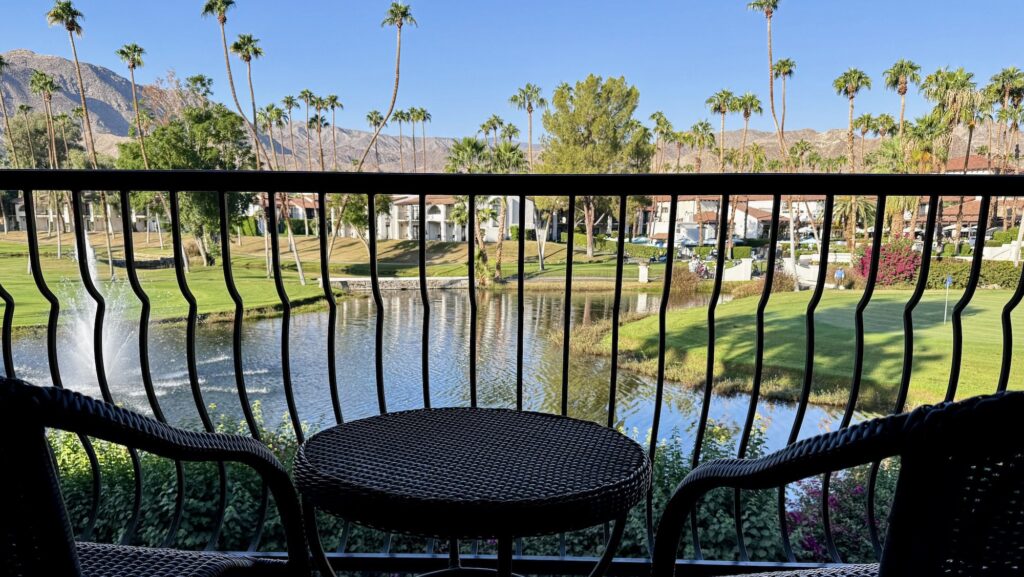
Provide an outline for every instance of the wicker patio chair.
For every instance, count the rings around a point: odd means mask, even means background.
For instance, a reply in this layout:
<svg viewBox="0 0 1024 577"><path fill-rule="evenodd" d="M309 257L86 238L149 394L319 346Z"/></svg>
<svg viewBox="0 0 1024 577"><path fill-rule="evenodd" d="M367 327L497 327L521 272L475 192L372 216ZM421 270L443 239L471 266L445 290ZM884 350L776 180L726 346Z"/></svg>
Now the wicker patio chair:
<svg viewBox="0 0 1024 577"><path fill-rule="evenodd" d="M161 577L209 577L225 575L310 575L310 563L297 494L285 469L266 447L251 438L222 434L200 433L180 430L157 421L68 390L36 386L17 380L0 379L0 461L5 469L0 476L0 491L4 501L0 523L0 576ZM183 461L229 461L247 464L257 471L273 494L285 530L289 557L287 562L211 553L75 542L43 428L52 428L78 433Z"/></svg>
<svg viewBox="0 0 1024 577"><path fill-rule="evenodd" d="M909 413L868 421L842 430L807 439L766 457L745 460L725 459L708 462L694 469L678 486L659 523L653 557L654 577L670 577L674 574L677 546L700 496L715 488L768 489L831 471L837 471L891 457L900 457L900 472L880 564L839 566L769 575L876 576L893 577L947 575L991 576L1024 575L1024 437L1021 426L1024 409L1024 391L971 398L966 401L921 407Z"/></svg>

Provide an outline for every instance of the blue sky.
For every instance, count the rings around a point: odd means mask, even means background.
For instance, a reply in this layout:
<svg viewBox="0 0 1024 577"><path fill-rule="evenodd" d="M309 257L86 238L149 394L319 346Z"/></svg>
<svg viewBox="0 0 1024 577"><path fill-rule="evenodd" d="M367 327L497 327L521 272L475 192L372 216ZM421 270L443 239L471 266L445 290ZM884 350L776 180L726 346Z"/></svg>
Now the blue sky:
<svg viewBox="0 0 1024 577"><path fill-rule="evenodd" d="M720 88L757 93L765 104L765 116L752 120L751 128L772 129L767 107L766 35L764 17L745 9L746 0L517 0L412 0L412 9L420 25L403 33L402 79L398 107L423 106L434 116L427 133L448 136L471 135L492 112L519 125L525 138L526 118L507 104L508 96L528 81L549 91L561 81L573 82L589 74L623 76L641 90L640 117L645 120L655 110L663 110L678 130L709 116L703 101ZM897 95L883 90L880 73L899 57L914 59L929 72L941 66L965 66L983 82L1004 65L1024 66L1018 19L1021 0L982 0L968 4L951 0L783 0L774 20L775 56L796 59L797 73L790 83L787 129L844 127L847 103L832 92L831 81L849 66L863 68L875 82L874 89L858 99L858 112L898 113ZM241 32L259 37L267 55L254 66L257 98L262 104L308 88L319 94L337 93L346 107L337 118L342 127L365 128L366 111L386 108L390 97L395 45L394 29L380 27L388 0L239 0L228 21L229 40ZM76 0L76 6L86 14L79 52L81 59L126 73L113 51L125 42L137 42L147 50L146 65L137 75L140 82L148 82L172 68L182 77L200 72L214 78L217 100L229 99L216 20L199 18L202 0ZM70 54L66 33L46 26L44 14L53 3L47 0L6 1L0 26L0 52L19 47L61 56ZM924 112L926 106L915 92L908 99L908 117ZM235 78L244 81L244 68L234 59ZM741 127L740 118L733 118L730 127Z"/></svg>

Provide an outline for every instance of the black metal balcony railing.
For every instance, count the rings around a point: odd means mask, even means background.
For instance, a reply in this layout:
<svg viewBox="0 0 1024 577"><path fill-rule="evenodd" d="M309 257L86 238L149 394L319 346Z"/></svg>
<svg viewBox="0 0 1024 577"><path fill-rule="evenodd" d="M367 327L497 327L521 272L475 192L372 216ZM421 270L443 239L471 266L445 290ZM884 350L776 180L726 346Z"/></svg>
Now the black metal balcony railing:
<svg viewBox="0 0 1024 577"><path fill-rule="evenodd" d="M870 191L876 193L874 231L883 231L887 192L923 192L931 195L923 235L922 267L904 311L903 373L891 377L898 382L894 412L903 412L914 366L914 314L926 287L940 199L933 191L961 187L981 199L976 221L982 238L993 199L1024 195L1017 177L849 176L849 175L587 175L587 176L498 176L499 175L250 173L249 172L0 171L0 189L20 191L24 201L31 273L38 291L50 305L45 346L53 385L63 387L56 343L61 302L48 285L40 261L34 191L69 190L73 201L74 234L79 254L86 252L82 191L107 191L119 195L122 214L130 214L131 191L162 190L168 192L177 288L188 305L185 346L188 382L203 428L213 430L197 369L196 336L199 304L190 290L184 262L179 194L186 191L213 191L219 195L221 261L226 288L234 304L232 341L234 380L248 430L258 440L261 436L247 393L242 358L243 301L233 279L229 222L228 192L255 191L269 194L316 192L321 207L327 206L328 195L369 192L369 214L375 214L375 195L407 195L411 189L467 196L469 214L474 214L479 197L569 195L568 214L574 214L579 191L618 198L618 222L626 223L626 198L631 194L669 194L669 223L676 221L678 195L690 191L783 190L788 195L822 194L822 191ZM694 575L814 566L797 563L786 525L786 488L778 489L778 529L788 563L752 562L744 541L743 514L734 514L739 563L703 559L695 518L691 535L693 558L678 561ZM289 421L298 443L305 437L292 383L289 342L291 307L283 279L276 211L268 211L273 278L283 313L280 343L283 388ZM126 270L133 294L142 303L138 328L141 380L150 409L158 420L166 421L154 385L147 339L152 306L136 270L131 222L124 218L123 239ZM448 559L430 546L425 554L349 553L343 546L327 556L337 569L400 572L444 568ZM768 250L765 289L756 308L753 386L738 444L737 458L748 454L765 368L765 313L776 268L775 250ZM865 288L855 310L854 369L839 427L847 427L854 417L865 366L865 312L876 288L879 258L872 258ZM787 442L797 440L810 399L815 361L815 312L822 298L827 266L820 266L806 312L806 356L798 404ZM658 362L649 455L656 458L666 378L666 327L675 251L667 250L664 285L658 314ZM701 461L702 441L708 428L709 408L715 380L716 306L722 293L722 274L716 274L707 311L708 355L699 420L691 459L694 466ZM384 381L383 302L377 264L377 222L369 218L370 276L376 309L374 369L377 400L380 412L388 411L387 388ZM982 250L974 250L966 289L952 310L952 361L946 398L953 399L959 382L965 344L961 315L972 300L981 272ZM115 402L107 381L103 353L105 302L82 258L78 270L88 294L96 302L94 333L96 378L105 401ZM338 308L329 282L321 283L328 308L327 357L325 363L334 420L342 422L341 397L336 366ZM426 280L426 234L418 235L419 285L424 325L422 326L422 406L431 406L429 342L430 307ZM525 233L518 236L515 407L523 409ZM597 560L591 557L517 555L517 569L524 573L586 574ZM997 390L1007 389L1013 354L1012 313L1024 296L1024 275L1002 310L1002 358ZM5 374L12 379L17 376L12 343L15 302L0 278L0 297L4 303L2 350ZM470 282L469 404L477 406L477 287ZM619 322L611 323L611 370L608 384L607 426L614 426L618 382ZM568 413L571 306L564 306L560 413ZM626 226L619 226L612 317L618 320L621 304ZM823 478L821 505L828 554L833 562L842 562L834 540L828 502L830 475ZM881 539L874 496L878 464L873 465L866 513L869 536L877 553ZM135 470L135 500L123 541L130 543L140 516L142 484L138 454L129 454ZM99 468L88 439L81 438L93 467L92 509L84 533L79 537L89 540L100 498ZM181 463L176 463L177 496L165 543L172 543L182 518L185 480ZM225 518L229 479L220 463L216 526L209 544L215 546ZM330 279L326 210L318 210L320 276ZM616 574L640 575L648 571L647 558L616 558L609 569ZM782 193L773 192L768 238L773 248L779 241ZM826 192L822 217L822 238L832 238L834 192ZM564 290L567 298L573 293L573 235L568 235ZM267 491L264 489L250 550L257 549L267 511ZM728 230L729 193L720 197L718 230ZM725 270L726 235L717 235L717 270ZM421 232L426 229L426 194L420 193L416 213ZM654 539L653 520L656 515L650 499L646 511L647 545ZM468 235L468 277L475 278L474 235ZM467 555L465 563L494 566L495 556ZM830 242L822 242L819 249L819 263L829 263ZM880 254L882 234L873 235L871 253ZM734 493L734 511L743 513L743 494ZM518 202L518 222L526 222L526 202ZM676 246L676 226L668 226L668 246Z"/></svg>

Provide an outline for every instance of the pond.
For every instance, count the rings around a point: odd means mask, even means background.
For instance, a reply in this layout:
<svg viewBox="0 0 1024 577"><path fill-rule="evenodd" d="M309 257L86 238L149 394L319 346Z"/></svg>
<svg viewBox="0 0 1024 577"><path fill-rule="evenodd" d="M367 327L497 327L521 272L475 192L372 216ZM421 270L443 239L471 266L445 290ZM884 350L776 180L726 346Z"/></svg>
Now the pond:
<svg viewBox="0 0 1024 577"><path fill-rule="evenodd" d="M566 298L559 292L529 292L525 295L524 348L524 408L557 413L561 402L562 354L560 335ZM469 405L469 303L467 291L432 290L429 350L432 406ZM337 370L342 412L347 421L378 414L374 366L375 308L371 299L356 295L338 302ZM479 405L489 407L515 407L517 294L513 292L479 291L479 320L477 338ZM397 291L384 294L384 378L389 411L422 407L421 360L422 305L417 291ZM326 364L328 316L326 311L294 314L291 329L291 373L300 419L313 430L334 424ZM245 319L242 356L249 399L260 404L265 422L273 428L287 421L280 357L281 318ZM150 330L151 367L161 407L172 423L194 426L198 418L188 381L185 358L185 323L154 323ZM126 294L112 299L109 315L114 321L106 332L105 355L111 390L118 403L149 413L138 361L137 315ZM199 324L197 343L198 370L205 402L216 406L214 414L242 418L232 365L232 325L228 322L207 322ZM61 374L67 387L98 397L91 347L91 314L87 307L68 303L58 335ZM574 354L570 360L569 415L606 423L611 359ZM620 369L615 424L642 440L648 436L654 413L655 379ZM666 384L660 437L676 433L687 442L700 415L701 392L672 382ZM20 332L13 346L18 376L43 385L50 382L45 350L44 330ZM574 328L611 318L612 292L586 292L571 296ZM796 411L792 405L762 401L758 408L767 430L768 449L784 447ZM721 424L742 425L750 399L747 395L713 396L709 416ZM836 410L812 406L808 411L800 437L816 434L838 421ZM622 313L657 313L661 295L635 292L623 294ZM707 306L707 297L699 296L672 303L672 307Z"/></svg>

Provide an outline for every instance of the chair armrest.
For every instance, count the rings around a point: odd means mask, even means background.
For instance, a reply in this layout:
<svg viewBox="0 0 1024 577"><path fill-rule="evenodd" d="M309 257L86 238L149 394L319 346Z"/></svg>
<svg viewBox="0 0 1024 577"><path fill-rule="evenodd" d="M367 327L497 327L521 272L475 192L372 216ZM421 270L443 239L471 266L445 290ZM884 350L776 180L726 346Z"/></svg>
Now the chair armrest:
<svg viewBox="0 0 1024 577"><path fill-rule="evenodd" d="M753 459L721 459L707 462L692 470L677 487L663 513L657 529L652 561L652 572L657 577L672 577L674 570L676 551L685 525L700 498L709 491L716 488L761 489L776 487L812 476L868 463L899 454L910 422L918 421L919 411L876 419L833 432L806 439L767 456Z"/></svg>
<svg viewBox="0 0 1024 577"><path fill-rule="evenodd" d="M309 555L298 496L288 473L278 459L258 440L237 435L186 431L70 390L35 386L20 380L0 379L0 402L6 427L39 426L77 433L146 451L164 457L185 461L226 461L242 463L255 469L272 493L285 530L290 564L301 574L309 574Z"/></svg>

